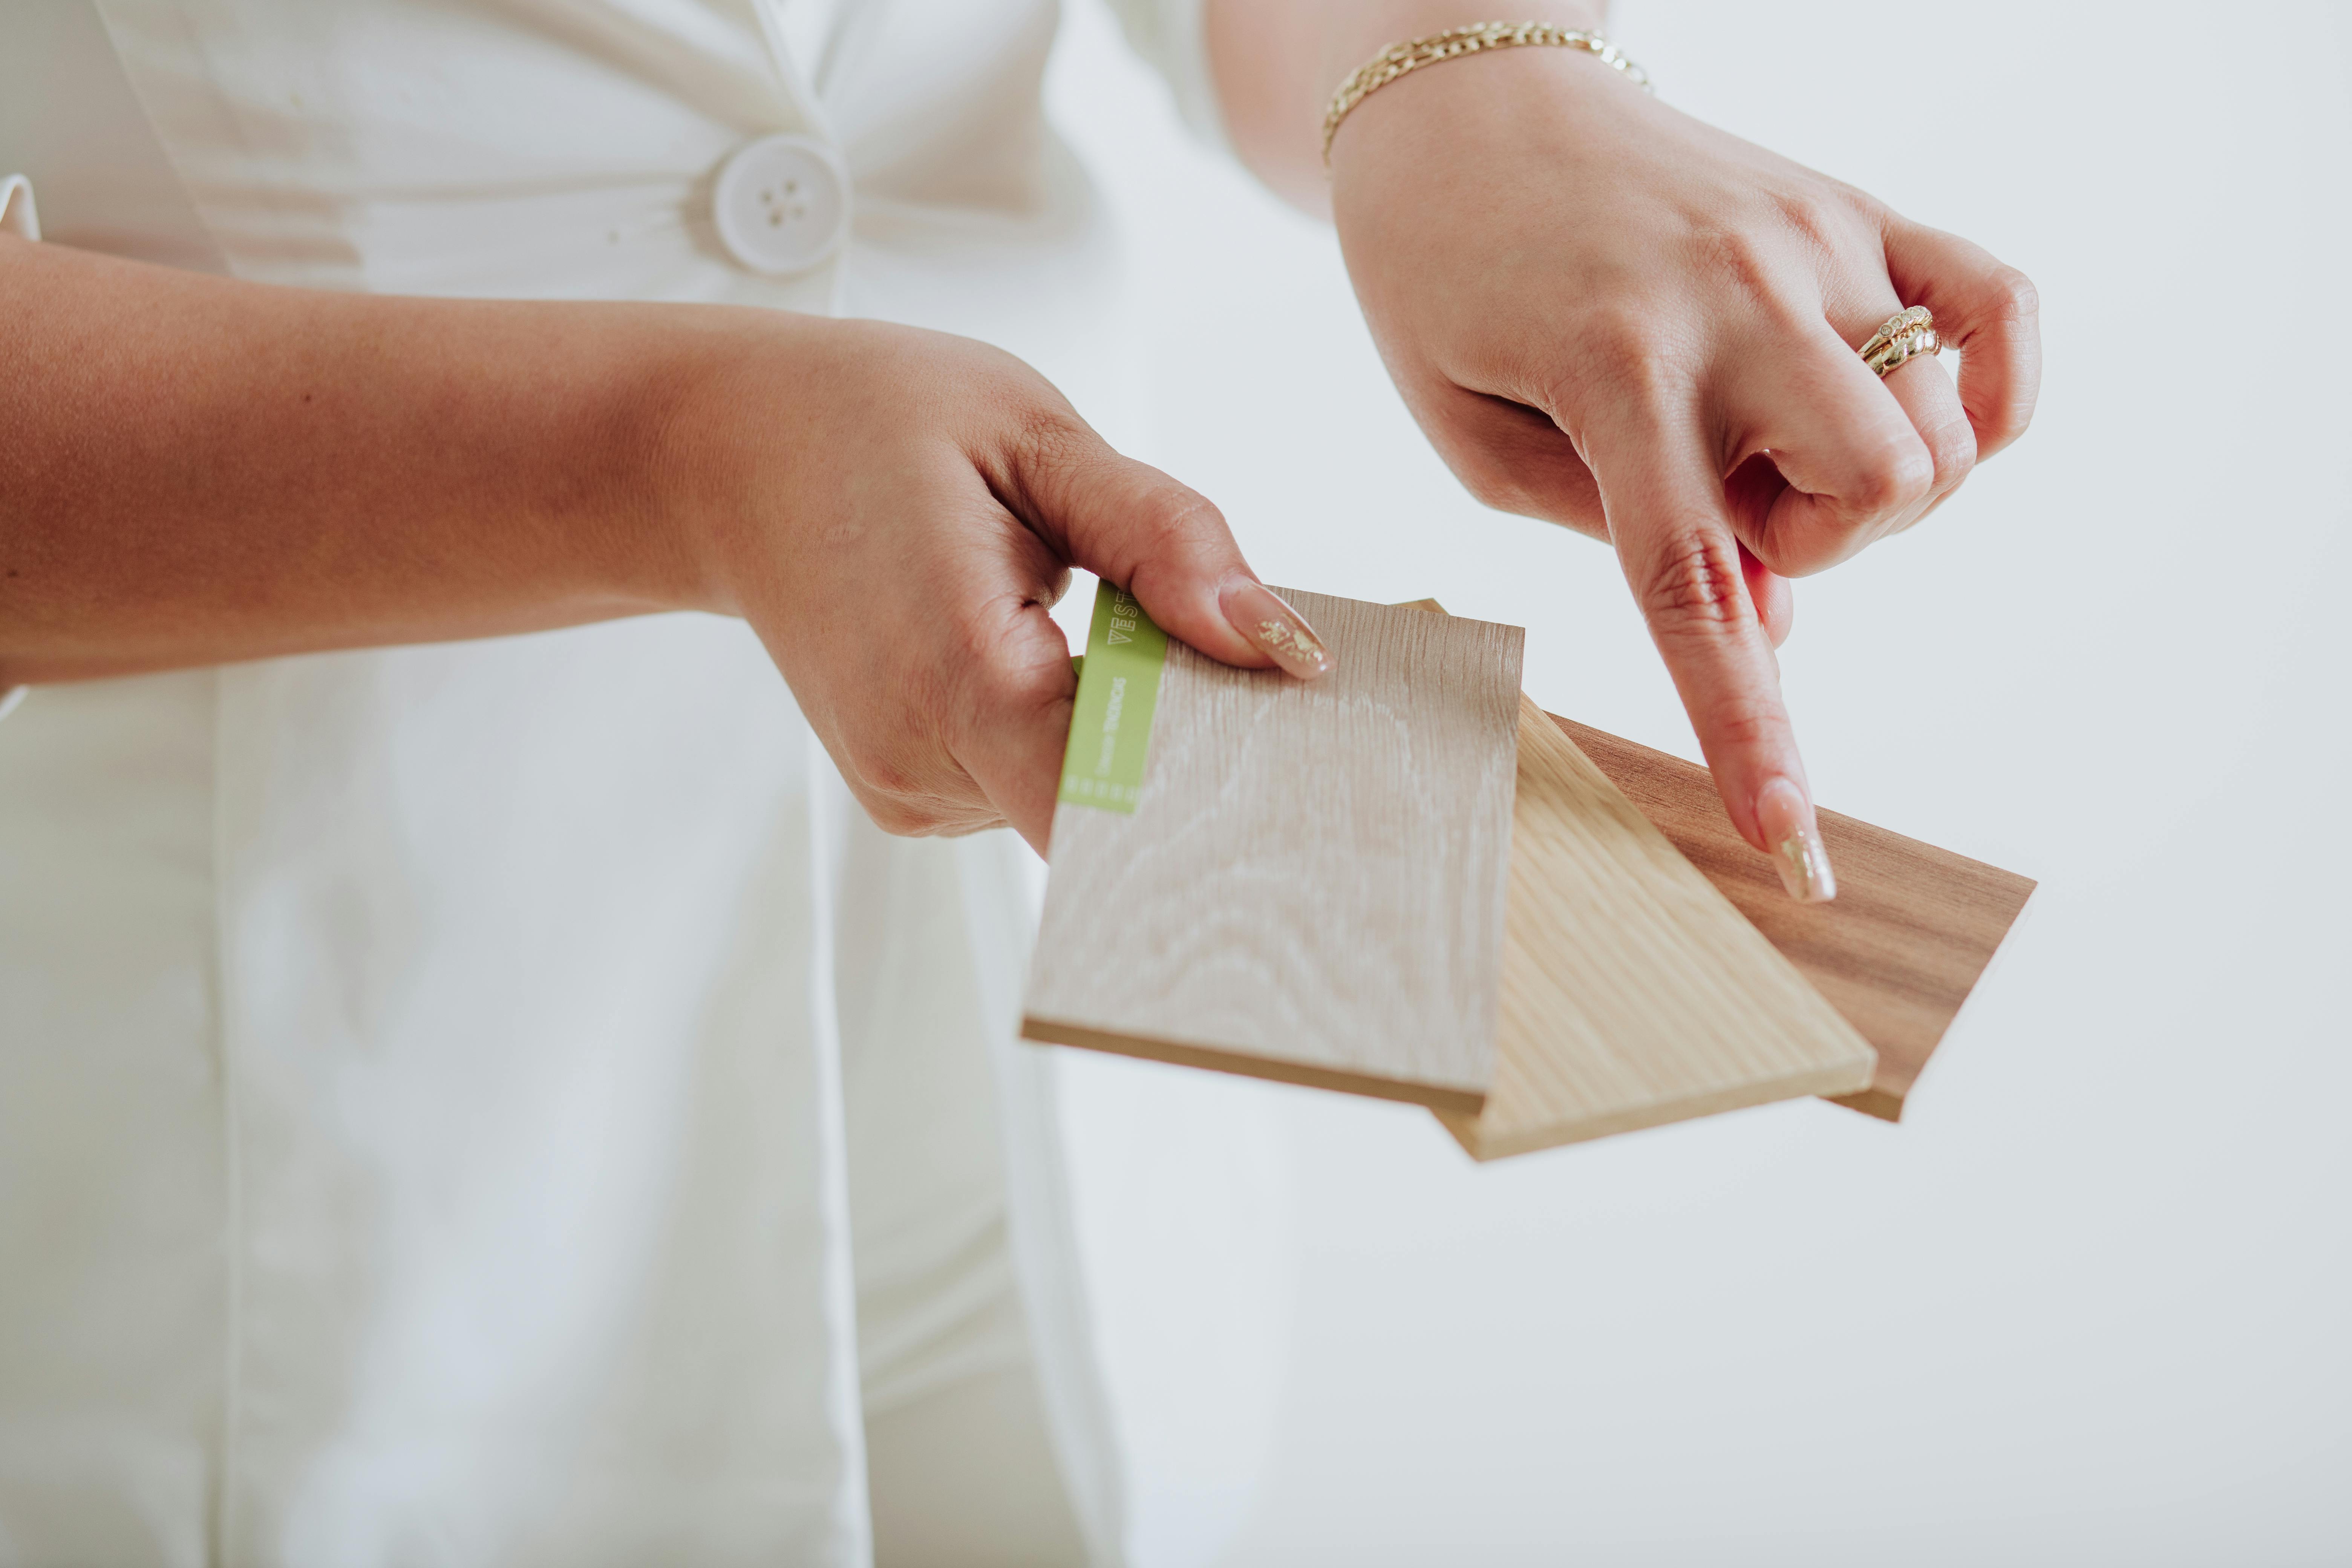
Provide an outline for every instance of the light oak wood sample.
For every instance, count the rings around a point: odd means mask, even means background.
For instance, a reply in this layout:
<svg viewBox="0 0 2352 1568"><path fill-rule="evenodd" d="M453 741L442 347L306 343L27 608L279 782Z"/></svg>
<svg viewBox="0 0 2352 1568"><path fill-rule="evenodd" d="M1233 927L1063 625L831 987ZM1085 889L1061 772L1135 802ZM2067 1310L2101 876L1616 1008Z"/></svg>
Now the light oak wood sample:
<svg viewBox="0 0 2352 1568"><path fill-rule="evenodd" d="M1333 650L1338 668L1317 682L1224 667L1171 641L1158 696L1140 795L1132 816L1065 802L1053 821L1051 874L1023 1026L1028 1037L1471 1111L1484 1102L1494 1070L1523 638L1520 629L1285 590Z"/></svg>
<svg viewBox="0 0 2352 1568"><path fill-rule="evenodd" d="M1440 1119L1475 1158L1487 1160L1770 1100L1864 1090L1876 1062L1869 1045L1533 702L1523 698L1497 1054L1493 1089L1478 1114L1440 1111Z"/></svg>
<svg viewBox="0 0 2352 1568"><path fill-rule="evenodd" d="M1697 764L1557 717L1553 721L1875 1048L1878 1063L1869 1088L1836 1102L1891 1121L1898 1120L1906 1096L2035 889L2033 880L1827 810L1819 813L1823 840L1839 884L1838 897L1828 904L1798 904L1784 896L1770 861L1742 841L1725 814L1708 771Z"/></svg>

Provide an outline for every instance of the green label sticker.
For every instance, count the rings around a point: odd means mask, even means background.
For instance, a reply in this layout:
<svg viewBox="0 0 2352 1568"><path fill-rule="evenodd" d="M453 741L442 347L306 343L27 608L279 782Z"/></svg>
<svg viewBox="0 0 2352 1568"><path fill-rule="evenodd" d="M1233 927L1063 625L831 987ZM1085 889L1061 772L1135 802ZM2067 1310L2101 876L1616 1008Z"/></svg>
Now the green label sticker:
<svg viewBox="0 0 2352 1568"><path fill-rule="evenodd" d="M1087 646L1082 663L1059 795L1062 802L1132 814L1139 798L1158 691L1169 639L1126 591L1105 581L1099 584Z"/></svg>

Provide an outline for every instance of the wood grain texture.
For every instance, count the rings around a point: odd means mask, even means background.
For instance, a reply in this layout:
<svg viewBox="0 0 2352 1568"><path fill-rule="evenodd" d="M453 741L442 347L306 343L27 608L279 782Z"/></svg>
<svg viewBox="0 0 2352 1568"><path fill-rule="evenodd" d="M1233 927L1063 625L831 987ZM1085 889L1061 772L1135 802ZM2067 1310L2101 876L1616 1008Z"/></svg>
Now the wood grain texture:
<svg viewBox="0 0 2352 1568"><path fill-rule="evenodd" d="M1440 1111L1440 1119L1475 1158L1486 1160L1780 1099L1864 1089L1875 1064L1871 1047L1533 701L1522 699L1511 868L1494 1088L1478 1114Z"/></svg>
<svg viewBox="0 0 2352 1568"><path fill-rule="evenodd" d="M1517 628L1284 590L1328 643L1338 668L1314 683L1222 666L1172 642L1160 690L1140 798L1132 816L1065 802L1055 816L1048 889L1023 1026L1026 1037L1473 1111L1484 1101L1494 1069L1523 636Z"/></svg>
<svg viewBox="0 0 2352 1568"><path fill-rule="evenodd" d="M1769 860L1742 841L1725 814L1708 771L1697 764L1562 719L1553 721L1875 1048L1878 1062L1869 1088L1836 1101L1889 1121L1898 1120L1907 1093L2034 890L2033 880L1827 810L1819 813L1823 840L1839 884L1838 897L1829 904L1801 905L1786 899Z"/></svg>

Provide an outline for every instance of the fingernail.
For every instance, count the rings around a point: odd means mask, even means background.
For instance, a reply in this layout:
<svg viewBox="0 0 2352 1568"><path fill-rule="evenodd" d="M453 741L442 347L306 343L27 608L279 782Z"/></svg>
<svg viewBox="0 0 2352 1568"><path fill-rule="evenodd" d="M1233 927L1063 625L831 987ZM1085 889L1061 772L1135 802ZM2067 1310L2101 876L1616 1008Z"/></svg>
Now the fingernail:
<svg viewBox="0 0 2352 1568"><path fill-rule="evenodd" d="M1787 893L1799 902L1824 902L1835 898L1836 884L1811 805L1801 787L1783 776L1769 781L1759 795L1757 807L1759 822Z"/></svg>
<svg viewBox="0 0 2352 1568"><path fill-rule="evenodd" d="M1331 671L1336 663L1316 633L1302 616L1270 590L1253 579L1240 578L1228 583L1221 593L1221 606L1230 624L1287 673L1301 679L1311 679Z"/></svg>

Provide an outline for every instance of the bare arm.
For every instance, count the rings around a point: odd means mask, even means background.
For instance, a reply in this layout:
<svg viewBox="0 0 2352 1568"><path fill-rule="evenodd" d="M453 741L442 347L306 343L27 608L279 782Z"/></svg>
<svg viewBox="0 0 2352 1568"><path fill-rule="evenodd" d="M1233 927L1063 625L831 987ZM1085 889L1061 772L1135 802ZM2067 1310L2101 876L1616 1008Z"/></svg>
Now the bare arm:
<svg viewBox="0 0 2352 1568"><path fill-rule="evenodd" d="M205 278L0 237L0 685L65 680L327 648L480 637L679 607L742 615L758 632L852 787L884 826L912 833L966 831L1006 819L1044 847L1074 688L1065 641L1046 613L1077 563L1130 587L1164 627L1215 658L1310 676L1325 666L1312 633L1253 577L1214 508L1163 474L1114 454L1033 370L984 344L914 329L723 307L440 301L309 292Z"/></svg>
<svg viewBox="0 0 2352 1568"><path fill-rule="evenodd" d="M2030 421L2040 374L2034 294L2022 276L1965 240L1911 222L1864 194L1690 119L1583 51L1543 46L1497 49L1426 65L1370 93L1342 123L1323 167L1321 113L1337 83L1391 43L1493 19L1600 28L1603 5L1542 0L1496 12L1465 0L1211 0L1209 47L1232 137L1250 166L1297 205L1333 216L1364 316L1407 405L1470 493L1496 508L1557 521L1613 545L1736 825L1752 845L1774 854L1793 896L1818 900L1833 889L1772 653L1791 626L1791 578L1824 569L1927 516ZM1963 355L1960 383L1925 357L1878 379L1854 352L1884 321L1918 304Z"/></svg>
<svg viewBox="0 0 2352 1568"><path fill-rule="evenodd" d="M677 397L744 326L738 311L679 312L622 306L427 301L268 289L0 237L0 684L59 680L331 647L478 637L715 602L656 474Z"/></svg>
<svg viewBox="0 0 2352 1568"><path fill-rule="evenodd" d="M1230 138L1245 164L1268 186L1294 205L1318 216L1331 216L1330 184L1321 160L1322 117L1330 95L1348 75L1390 44L1486 20L1540 21L1565 27L1600 29L1606 24L1608 0L1517 0L1496 8L1448 0L1209 0L1208 23L1210 54Z"/></svg>

